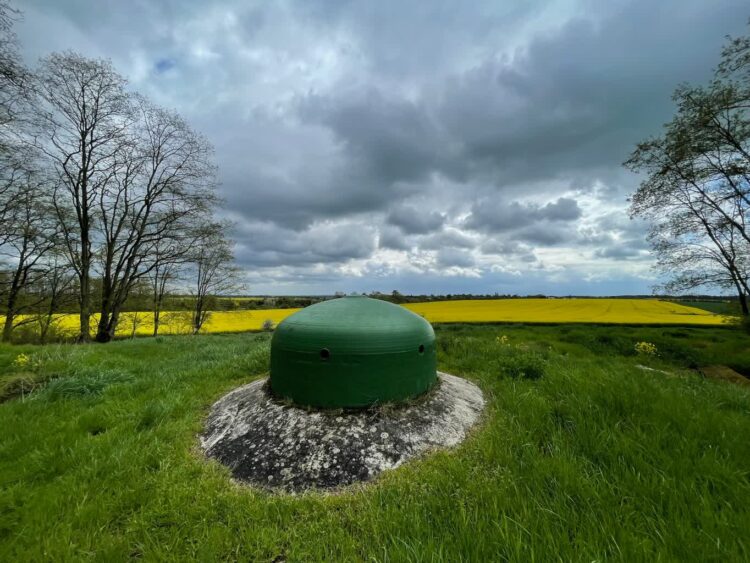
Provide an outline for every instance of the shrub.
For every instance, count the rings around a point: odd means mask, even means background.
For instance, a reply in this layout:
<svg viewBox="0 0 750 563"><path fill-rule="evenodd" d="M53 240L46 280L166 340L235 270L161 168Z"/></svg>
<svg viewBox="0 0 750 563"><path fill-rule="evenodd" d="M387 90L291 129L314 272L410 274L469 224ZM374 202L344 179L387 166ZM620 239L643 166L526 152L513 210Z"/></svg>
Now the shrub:
<svg viewBox="0 0 750 563"><path fill-rule="evenodd" d="M267 319L263 321L262 326L262 330L265 331L273 331L274 327L274 323L271 319Z"/></svg>
<svg viewBox="0 0 750 563"><path fill-rule="evenodd" d="M504 346L501 353L496 355L492 360L491 365L503 374L512 378L527 379L539 379L545 375L548 363L545 354L536 350L516 345L518 346Z"/></svg>
<svg viewBox="0 0 750 563"><path fill-rule="evenodd" d="M545 375L546 367L547 363L541 355L532 352L519 355L510 356L504 366L504 371L511 377L525 379L539 379Z"/></svg>

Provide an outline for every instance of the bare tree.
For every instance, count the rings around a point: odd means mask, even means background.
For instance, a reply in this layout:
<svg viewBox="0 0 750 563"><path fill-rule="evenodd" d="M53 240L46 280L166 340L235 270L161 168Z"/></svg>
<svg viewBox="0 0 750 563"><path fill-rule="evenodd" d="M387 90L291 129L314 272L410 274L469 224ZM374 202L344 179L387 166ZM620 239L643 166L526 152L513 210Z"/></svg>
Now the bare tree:
<svg viewBox="0 0 750 563"><path fill-rule="evenodd" d="M11 235L16 203L12 193L18 182L23 182L28 174L32 171L33 155L26 135L29 115L33 105L33 91L31 87L30 74L21 61L16 37L13 31L13 25L20 16L19 12L11 7L7 1L0 0L0 245L5 244Z"/></svg>
<svg viewBox="0 0 750 563"><path fill-rule="evenodd" d="M233 263L233 256L230 244L225 235L226 226L221 224L213 224L204 229L201 238L194 248L192 255L193 274L195 280L193 288L194 306L192 318L192 328L193 334L197 334L211 315L208 306L210 297L240 290L242 285L239 279L239 272Z"/></svg>
<svg viewBox="0 0 750 563"><path fill-rule="evenodd" d="M46 336L53 322L54 314L63 303L71 285L69 273L57 254L59 243L57 224L50 198L50 192L33 138L35 120L39 115L39 99L36 95L36 85L32 74L22 63L12 25L22 16L4 0L0 0L0 251L7 268L0 284L2 291L2 305L5 311L2 338L8 341L14 328L39 320L42 339Z"/></svg>
<svg viewBox="0 0 750 563"><path fill-rule="evenodd" d="M103 229L102 262L102 297L96 341L105 342L113 338L121 309L132 287L155 269L182 260L191 248L196 236L196 227L209 219L218 200L214 190L214 167L211 161L212 148L204 138L192 131L178 115L156 107L140 97L135 97L132 140L116 154L113 179L99 194L98 211Z"/></svg>
<svg viewBox="0 0 750 563"><path fill-rule="evenodd" d="M47 341L50 332L60 319L59 312L77 301L75 284L76 276L70 269L67 260L60 258L59 252L55 251L47 257L46 275L38 280L35 286L42 298L38 302L36 313L28 315L37 322L39 329L39 340L42 344Z"/></svg>
<svg viewBox="0 0 750 563"><path fill-rule="evenodd" d="M96 273L101 279L101 295L96 340L105 343L114 337L122 308L134 286L148 277L154 269L183 259L191 249L199 226L209 222L218 201L215 191L215 167L212 161L213 149L204 137L193 131L179 115L155 106L143 97L125 92L125 80L115 72L108 61L86 59L73 53L63 53L44 58L38 81L44 108L37 121L39 134L37 145L49 160L54 171L55 188L53 200L70 261L77 274L80 293L80 340L89 339L92 304L91 276Z"/></svg>
<svg viewBox="0 0 750 563"><path fill-rule="evenodd" d="M168 252L162 252L161 245L157 244L154 250L154 263L149 276L152 293L153 336L158 336L160 327L161 317L164 299L170 287L178 281L180 269L184 264L183 259L171 259Z"/></svg>
<svg viewBox="0 0 750 563"><path fill-rule="evenodd" d="M36 82L41 104L37 114L37 147L46 157L52 172L54 209L62 229L62 236L70 263L78 278L80 317L79 341L90 340L91 290L91 274L97 228L101 228L95 215L96 208L102 196L114 182L119 163L117 156L128 142L126 132L131 122L129 99L125 91L125 80L116 73L108 61L88 59L71 52L53 54L42 60Z"/></svg>
<svg viewBox="0 0 750 563"><path fill-rule="evenodd" d="M0 252L12 267L8 281L3 288L5 317L1 339L8 342L14 328L18 325L17 318L25 310L34 308L41 298L37 294L36 299L26 295L26 301L21 301L27 288L34 285L49 273L44 259L58 244L58 229L44 190L32 173L28 173L15 183L10 195L13 201L5 244L0 247Z"/></svg>
<svg viewBox="0 0 750 563"><path fill-rule="evenodd" d="M16 125L24 119L31 97L30 73L23 64L19 55L17 39L13 31L13 25L20 18L20 13L11 7L7 1L0 0L0 158L5 159L13 150L17 144L17 136Z"/></svg>

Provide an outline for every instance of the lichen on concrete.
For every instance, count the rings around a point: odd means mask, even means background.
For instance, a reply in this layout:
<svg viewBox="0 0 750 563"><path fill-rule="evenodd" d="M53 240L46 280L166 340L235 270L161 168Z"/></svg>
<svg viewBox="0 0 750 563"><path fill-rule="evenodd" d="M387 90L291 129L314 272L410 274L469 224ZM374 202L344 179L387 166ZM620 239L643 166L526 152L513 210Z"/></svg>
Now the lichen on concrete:
<svg viewBox="0 0 750 563"><path fill-rule="evenodd" d="M235 479L260 487L294 492L310 489L331 489L371 479L383 471L397 467L406 461L433 449L455 446L464 439L468 431L477 421L484 406L482 391L469 381L440 372L438 387L424 397L402 407L380 408L349 412L311 411L280 403L269 394L265 379L258 380L232 391L213 405L200 441L205 454L229 467Z"/></svg>

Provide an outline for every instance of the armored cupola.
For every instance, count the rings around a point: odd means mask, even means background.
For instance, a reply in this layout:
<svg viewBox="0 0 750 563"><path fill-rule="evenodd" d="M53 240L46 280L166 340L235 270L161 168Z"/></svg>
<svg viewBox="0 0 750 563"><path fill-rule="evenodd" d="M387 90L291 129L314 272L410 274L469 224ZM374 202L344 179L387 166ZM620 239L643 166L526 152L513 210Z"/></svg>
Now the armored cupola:
<svg viewBox="0 0 750 563"><path fill-rule="evenodd" d="M299 405L323 408L361 408L383 403L400 402L417 396L429 390L437 381L435 335L431 326L425 319L398 305L362 296L350 296L322 302L308 307L288 317L277 326L271 344L270 388L273 394Z"/></svg>

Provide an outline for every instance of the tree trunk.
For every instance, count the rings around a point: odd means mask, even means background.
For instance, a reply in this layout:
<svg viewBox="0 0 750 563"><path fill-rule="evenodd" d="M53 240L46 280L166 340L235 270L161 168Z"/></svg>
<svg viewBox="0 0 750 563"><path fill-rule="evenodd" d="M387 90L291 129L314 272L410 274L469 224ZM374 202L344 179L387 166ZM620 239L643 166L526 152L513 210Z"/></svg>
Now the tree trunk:
<svg viewBox="0 0 750 563"><path fill-rule="evenodd" d="M82 343L89 342L91 338L90 331L91 298L90 291L91 245L89 229L87 176L88 170L86 152L87 148L85 135L82 135L81 141L83 150L82 155L81 200L80 209L77 209L79 225L81 230L80 263L79 279L80 283L80 312L79 316L80 326L78 342Z"/></svg>
<svg viewBox="0 0 750 563"><path fill-rule="evenodd" d="M16 304L21 285L22 267L20 263L13 276L6 303L6 312L2 335L2 341L7 343L11 339L16 312Z"/></svg>
<svg viewBox="0 0 750 563"><path fill-rule="evenodd" d="M743 318L744 317L748 316L749 313L747 295L745 290L746 288L746 284L744 279L740 277L736 270L731 272L732 280L737 292Z"/></svg>
<svg viewBox="0 0 750 563"><path fill-rule="evenodd" d="M198 334L202 326L203 322L203 306L202 301L198 298L194 312L193 319L193 335Z"/></svg>
<svg viewBox="0 0 750 563"><path fill-rule="evenodd" d="M49 330L52 320L52 314L47 314L40 322L40 344L45 344Z"/></svg>
<svg viewBox="0 0 750 563"><path fill-rule="evenodd" d="M108 328L108 337L109 341L113 340L116 335L116 330L119 323L119 319L120 311L119 306L116 305L111 313Z"/></svg>
<svg viewBox="0 0 750 563"><path fill-rule="evenodd" d="M102 311L98 324L95 338L96 342L103 343L109 342L111 340L110 333L110 313Z"/></svg>
<svg viewBox="0 0 750 563"><path fill-rule="evenodd" d="M157 267L155 274L154 288L153 311L153 335L154 337L158 336L159 327L160 319L160 315L162 303L162 297L159 290L159 271Z"/></svg>
<svg viewBox="0 0 750 563"><path fill-rule="evenodd" d="M45 313L40 322L40 343L45 344L49 330L54 320L54 315L57 310L60 297L60 284L58 276L60 271L56 268L53 272L53 279L49 304Z"/></svg>
<svg viewBox="0 0 750 563"><path fill-rule="evenodd" d="M750 313L747 296L744 292L740 291L739 294L739 298L742 314L745 317L749 315Z"/></svg>
<svg viewBox="0 0 750 563"><path fill-rule="evenodd" d="M79 314L80 328L79 334L77 340L82 343L90 341L90 308L91 304L90 287L90 280L87 267L86 272L79 276L80 284L80 296L79 300L80 304L80 312Z"/></svg>
<svg viewBox="0 0 750 563"><path fill-rule="evenodd" d="M113 302L108 298L102 305L101 314L97 329L96 342L105 343L112 341L116 335L116 330L119 322L120 312L122 304L118 301Z"/></svg>
<svg viewBox="0 0 750 563"><path fill-rule="evenodd" d="M138 324L138 312L136 311L134 312L133 313L133 317L131 335L131 339L135 339L137 330Z"/></svg>
<svg viewBox="0 0 750 563"><path fill-rule="evenodd" d="M153 321L153 335L154 337L158 336L159 327L160 319L160 307L157 306L154 310Z"/></svg>
<svg viewBox="0 0 750 563"><path fill-rule="evenodd" d="M109 328L111 323L112 309L111 289L106 276L102 284L102 291L99 321L95 340L101 343L109 342L111 339L109 336L110 332Z"/></svg>
<svg viewBox="0 0 750 563"><path fill-rule="evenodd" d="M9 309L6 314L2 334L2 342L9 342L11 337L13 328L14 316Z"/></svg>
<svg viewBox="0 0 750 563"><path fill-rule="evenodd" d="M116 332L117 325L119 321L119 308L117 305L113 305L108 301L103 303L101 311L100 318L97 328L96 341L102 343L110 342L114 339Z"/></svg>

